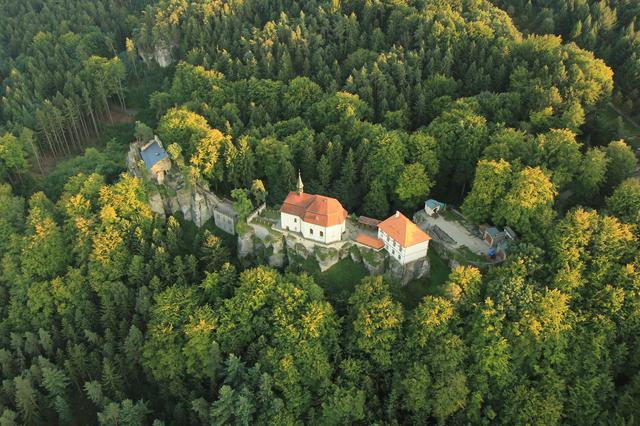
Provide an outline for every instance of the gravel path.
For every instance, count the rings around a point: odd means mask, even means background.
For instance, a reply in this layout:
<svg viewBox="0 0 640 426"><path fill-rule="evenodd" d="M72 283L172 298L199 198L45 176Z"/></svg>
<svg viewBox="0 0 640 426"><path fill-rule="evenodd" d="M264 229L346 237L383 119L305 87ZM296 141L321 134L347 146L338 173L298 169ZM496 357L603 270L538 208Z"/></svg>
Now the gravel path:
<svg viewBox="0 0 640 426"><path fill-rule="evenodd" d="M455 221L447 221L443 216L433 217L428 216L423 210L415 215L419 218L419 225L421 229L428 231L429 228L436 225L450 237L456 241L458 247L462 246L466 246L473 252L480 255L486 254L489 246L485 241L472 234L461 224Z"/></svg>

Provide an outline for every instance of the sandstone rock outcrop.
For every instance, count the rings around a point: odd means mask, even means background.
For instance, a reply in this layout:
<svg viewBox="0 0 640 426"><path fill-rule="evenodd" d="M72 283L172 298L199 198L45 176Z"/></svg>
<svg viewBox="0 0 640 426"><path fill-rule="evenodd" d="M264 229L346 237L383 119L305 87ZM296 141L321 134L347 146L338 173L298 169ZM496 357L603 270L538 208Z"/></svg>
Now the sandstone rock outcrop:
<svg viewBox="0 0 640 426"><path fill-rule="evenodd" d="M419 279L427 275L430 271L430 263L427 257L404 265L402 265L394 259L390 257L388 270L391 274L399 279L404 286L411 281Z"/></svg>

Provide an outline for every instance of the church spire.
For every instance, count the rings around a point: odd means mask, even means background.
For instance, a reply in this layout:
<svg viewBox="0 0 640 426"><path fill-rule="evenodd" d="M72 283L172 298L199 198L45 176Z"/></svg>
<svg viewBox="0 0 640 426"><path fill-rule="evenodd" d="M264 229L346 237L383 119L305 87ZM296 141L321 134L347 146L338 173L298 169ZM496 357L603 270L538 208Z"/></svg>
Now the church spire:
<svg viewBox="0 0 640 426"><path fill-rule="evenodd" d="M296 191L298 195L301 195L303 193L304 185L301 176L300 171L299 171L297 183Z"/></svg>

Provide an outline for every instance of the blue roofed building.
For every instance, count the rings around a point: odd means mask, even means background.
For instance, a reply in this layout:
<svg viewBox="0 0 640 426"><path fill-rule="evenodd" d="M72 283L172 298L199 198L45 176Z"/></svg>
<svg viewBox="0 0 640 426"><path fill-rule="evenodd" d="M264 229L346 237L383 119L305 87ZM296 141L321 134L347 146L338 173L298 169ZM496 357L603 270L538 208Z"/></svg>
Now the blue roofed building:
<svg viewBox="0 0 640 426"><path fill-rule="evenodd" d="M156 180L158 184L163 184L167 173L171 170L171 161L168 154L157 136L155 136L153 140L140 148L140 155L144 163L147 170L150 174L152 178Z"/></svg>
<svg viewBox="0 0 640 426"><path fill-rule="evenodd" d="M434 216L444 209L446 205L443 203L433 199L428 199L430 200L425 201L425 211L428 215L433 217Z"/></svg>

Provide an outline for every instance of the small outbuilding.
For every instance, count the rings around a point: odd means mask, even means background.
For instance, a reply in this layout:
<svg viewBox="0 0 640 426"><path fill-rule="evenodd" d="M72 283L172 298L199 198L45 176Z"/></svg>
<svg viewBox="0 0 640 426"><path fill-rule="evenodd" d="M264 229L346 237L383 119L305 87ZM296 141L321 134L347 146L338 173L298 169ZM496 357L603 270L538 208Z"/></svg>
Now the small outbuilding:
<svg viewBox="0 0 640 426"><path fill-rule="evenodd" d="M506 239L498 244L496 252L497 252L497 258L500 262L506 260L509 247L509 243Z"/></svg>
<svg viewBox="0 0 640 426"><path fill-rule="evenodd" d="M217 227L234 236L236 226L239 217L238 213L234 210L232 201L227 199L223 199L214 205L213 212L214 222Z"/></svg>
<svg viewBox="0 0 640 426"><path fill-rule="evenodd" d="M433 199L428 199L430 200L425 201L425 211L428 215L433 217L434 216L438 214L439 212L444 210L446 206L446 204Z"/></svg>
<svg viewBox="0 0 640 426"><path fill-rule="evenodd" d="M358 225L364 228L372 229L373 230L377 230L378 225L382 222L381 221L376 219L364 216L359 216L358 219Z"/></svg>
<svg viewBox="0 0 640 426"><path fill-rule="evenodd" d="M496 226L491 226L484 224L486 225L480 225L480 231L483 235L483 239L488 243L490 247L487 254L490 258L499 261L505 260L506 259L510 241L514 241L517 239L517 235L513 229L507 226L503 229Z"/></svg>
<svg viewBox="0 0 640 426"><path fill-rule="evenodd" d="M495 247L499 243L504 240L506 236L505 232L497 227L487 227L484 232L483 239L488 243L490 247Z"/></svg>

